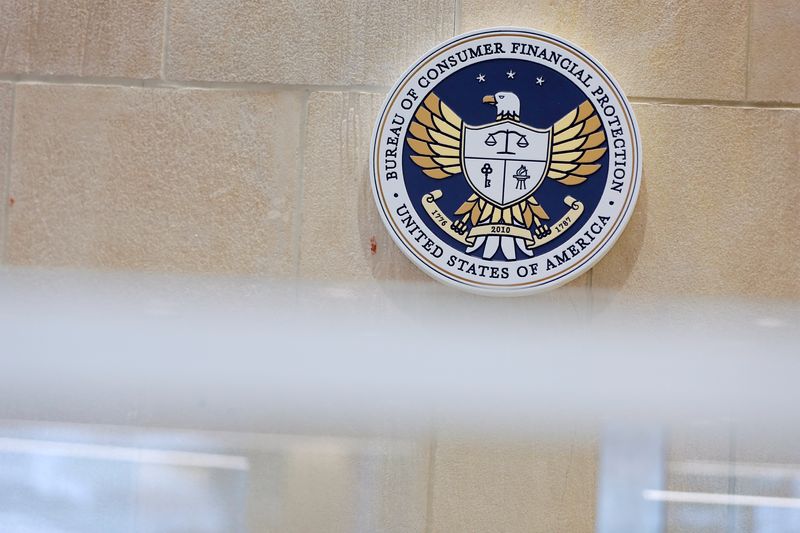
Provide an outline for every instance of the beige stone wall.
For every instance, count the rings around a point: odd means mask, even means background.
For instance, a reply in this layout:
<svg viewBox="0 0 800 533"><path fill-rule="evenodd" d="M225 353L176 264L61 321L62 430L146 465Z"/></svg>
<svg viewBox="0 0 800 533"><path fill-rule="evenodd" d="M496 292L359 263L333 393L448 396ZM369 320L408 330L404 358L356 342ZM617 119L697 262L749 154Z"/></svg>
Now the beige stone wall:
<svg viewBox="0 0 800 533"><path fill-rule="evenodd" d="M267 278L384 283L401 279L433 284L399 253L382 227L370 195L366 158L373 119L389 86L410 62L436 43L462 31L493 25L530 26L559 34L588 50L612 71L634 104L644 144L644 185L635 214L617 246L590 273L571 284L589 299L673 294L800 298L800 31L800 5L794 0L617 1L493 0L334 1L72 0L45 2L0 0L0 256L4 265L256 275ZM457 439L442 439L424 460L430 479L417 516L396 531L465 531L592 531L596 444L584 437L559 446L474 443Z"/></svg>
<svg viewBox="0 0 800 533"><path fill-rule="evenodd" d="M619 245L590 273L574 284L591 296L598 288L644 296L671 292L800 298L800 224L794 208L800 203L797 168L800 101L800 7L788 0L675 2L483 1L356 2L211 2L188 0L22 2L1 0L0 5L0 175L5 200L0 208L0 248L4 264L83 268L242 274L293 279L383 282L400 279L431 283L394 248L380 222L370 197L366 160L371 126L388 86L416 56L457 32L501 23L535 27L560 34L589 50L614 73L634 103L644 142L644 186L637 210Z"/></svg>

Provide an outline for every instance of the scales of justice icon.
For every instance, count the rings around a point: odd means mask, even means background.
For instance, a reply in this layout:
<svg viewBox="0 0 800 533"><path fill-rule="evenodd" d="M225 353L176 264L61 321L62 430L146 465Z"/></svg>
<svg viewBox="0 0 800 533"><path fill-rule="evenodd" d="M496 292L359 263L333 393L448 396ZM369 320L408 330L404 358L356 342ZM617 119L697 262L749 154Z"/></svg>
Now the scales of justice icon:
<svg viewBox="0 0 800 533"><path fill-rule="evenodd" d="M525 148L530 145L525 135L515 130L506 129L493 132L488 135L484 142L488 146L496 146L498 142L496 136L501 134L505 134L504 145L504 149L496 154L512 155L516 155L516 152L509 151L509 140L512 135L517 135L516 146L520 148ZM521 190L525 190L527 181L529 177L528 171L526 165L521 165L513 176L517 180L516 189ZM489 163L482 165L481 172L485 177L484 186L488 188L491 186L490 174L494 171Z"/></svg>

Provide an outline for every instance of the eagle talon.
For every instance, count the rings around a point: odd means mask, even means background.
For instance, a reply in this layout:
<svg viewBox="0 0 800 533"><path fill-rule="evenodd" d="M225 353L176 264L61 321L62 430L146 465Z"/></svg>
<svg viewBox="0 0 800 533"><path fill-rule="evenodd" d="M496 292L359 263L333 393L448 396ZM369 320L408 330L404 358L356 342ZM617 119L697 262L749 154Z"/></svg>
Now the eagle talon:
<svg viewBox="0 0 800 533"><path fill-rule="evenodd" d="M537 226L534 232L536 237L539 238L543 238L551 234L553 232L552 231L548 225L544 224Z"/></svg>
<svg viewBox="0 0 800 533"><path fill-rule="evenodd" d="M457 220L458 221L454 221L451 225L451 228L458 233L463 235L466 231L467 227L466 225L463 221Z"/></svg>

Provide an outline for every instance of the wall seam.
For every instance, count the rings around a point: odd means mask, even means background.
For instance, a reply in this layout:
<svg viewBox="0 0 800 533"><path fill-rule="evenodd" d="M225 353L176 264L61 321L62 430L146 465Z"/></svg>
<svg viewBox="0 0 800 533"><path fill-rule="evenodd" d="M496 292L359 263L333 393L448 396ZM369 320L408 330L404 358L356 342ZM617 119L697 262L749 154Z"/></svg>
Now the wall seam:
<svg viewBox="0 0 800 533"><path fill-rule="evenodd" d="M432 518L433 516L433 506L435 474L437 443L436 435L432 434L429 448L428 471L426 502L425 533L433 533L433 528Z"/></svg>
<svg viewBox="0 0 800 533"><path fill-rule="evenodd" d="M53 76L45 75L17 74L13 75L0 75L0 81L23 84L75 85L88 86L106 86L136 88L197 89L232 90L241 90L267 92L290 91L307 91L366 92L385 93L389 91L389 86L364 84L342 85L283 84L264 82L224 82L202 81L176 81L157 79L141 79L108 77Z"/></svg>
<svg viewBox="0 0 800 533"><path fill-rule="evenodd" d="M748 1L747 24L746 40L745 55L746 53L745 62L745 93L744 97L746 101L750 97L750 92L749 84L750 80L751 43L752 25L752 21L753 5L752 0Z"/></svg>
<svg viewBox="0 0 800 533"><path fill-rule="evenodd" d="M358 92L384 94L389 90L389 86L375 85L324 85L302 84L276 84L263 82L214 82L192 81L171 81L155 79L104 78L90 77L31 75L22 74L20 75L0 75L0 82L7 82L22 85L58 85L170 89L225 90L238 90L254 92L281 92L285 91L318 92L328 91L337 92ZM773 101L699 99L634 96L628 96L629 101L633 103L643 103L661 105L698 106L792 110L800 110L800 103Z"/></svg>
<svg viewBox="0 0 800 533"><path fill-rule="evenodd" d="M690 99L647 97L629 97L628 100L632 103L638 103L660 105L689 106L701 106L727 108L769 109L788 110L796 110L800 109L800 103L794 103L767 101L749 101L745 100L741 101L721 100Z"/></svg>
<svg viewBox="0 0 800 533"><path fill-rule="evenodd" d="M171 4L171 0L165 0L164 11L163 15L164 19L162 27L162 53L160 69L160 79L165 80L167 79L166 75L169 44L169 15Z"/></svg>
<svg viewBox="0 0 800 533"><path fill-rule="evenodd" d="M301 100L301 112L299 130L299 151L297 163L298 167L295 184L295 191L294 212L292 217L293 235L293 245L292 249L294 268L294 279L297 280L300 276L300 262L302 258L302 252L301 248L303 221L304 193L305 156L308 118L309 111L310 91L307 90L302 93Z"/></svg>
<svg viewBox="0 0 800 533"><path fill-rule="evenodd" d="M90 6L88 12L86 19L86 26L81 37L80 58L80 70L79 68L80 75L83 75L86 69L86 64L87 60L86 49L91 28L92 18L96 8L96 6Z"/></svg>
<svg viewBox="0 0 800 533"><path fill-rule="evenodd" d="M11 91L11 109L8 127L8 133L9 137L6 149L6 175L3 183L2 198L2 202L4 202L3 215L2 240L0 242L0 263L7 264L7 255L9 232L11 185L13 142L15 135L16 96L17 86L12 84Z"/></svg>
<svg viewBox="0 0 800 533"><path fill-rule="evenodd" d="M460 34L461 20L461 0L454 0L454 4L453 6L454 10L453 19L453 36Z"/></svg>

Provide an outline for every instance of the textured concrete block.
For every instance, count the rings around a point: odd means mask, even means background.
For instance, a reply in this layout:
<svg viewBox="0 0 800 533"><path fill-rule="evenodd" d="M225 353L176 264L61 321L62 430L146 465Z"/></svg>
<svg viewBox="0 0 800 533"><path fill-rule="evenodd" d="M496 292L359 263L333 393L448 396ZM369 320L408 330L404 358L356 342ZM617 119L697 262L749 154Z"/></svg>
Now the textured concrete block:
<svg viewBox="0 0 800 533"><path fill-rule="evenodd" d="M800 103L800 30L800 8L795 0L754 0L752 4L750 31L748 99Z"/></svg>
<svg viewBox="0 0 800 533"><path fill-rule="evenodd" d="M8 178L7 173L10 154L8 152L11 136L11 128L13 108L13 85L5 83L0 83L0 263L2 261L5 243L6 225L6 208L15 201L9 197L7 189L7 182Z"/></svg>
<svg viewBox="0 0 800 533"><path fill-rule="evenodd" d="M524 444L504 442L472 442L448 439L437 443L433 465L433 491L429 531L440 533L484 532L527 533L589 533L593 532L596 501L597 443L593 438L577 437L573 439L545 441Z"/></svg>
<svg viewBox="0 0 800 533"><path fill-rule="evenodd" d="M746 0L694 2L672 2L627 0L616 2L593 2L586 0L503 0L488 2L481 0L464 0L461 15L462 31L497 25L526 26L557 34L584 48L608 68L629 96L722 99L741 99L745 96L747 20L747 4Z"/></svg>
<svg viewBox="0 0 800 533"><path fill-rule="evenodd" d="M800 225L797 221L797 207L800 203L797 168L800 163L800 110L791 110L638 104L634 108L641 128L644 148L644 175L642 192L630 223L616 245L593 270L593 287L646 296L657 294L755 296L800 299Z"/></svg>
<svg viewBox="0 0 800 533"><path fill-rule="evenodd" d="M17 85L11 189L16 202L9 216L8 261L14 264L167 271L252 273L289 276L293 271L292 221L295 185L298 176L300 97L280 93L26 85Z"/></svg>
<svg viewBox="0 0 800 533"><path fill-rule="evenodd" d="M217 2L206 0L173 0L170 6L167 75L170 79L265 82L299 84L391 84L413 60L438 42L453 35L453 1L447 0L416 0L408 2L370 2L362 0L338 0L327 2L282 0L262 3L243 1Z"/></svg>
<svg viewBox="0 0 800 533"><path fill-rule="evenodd" d="M25 0L0 1L0 43L4 43L0 60L0 73L24 74L29 73L52 75L146 78L158 78L161 63L164 20L164 0L138 0L134 2L123 0L73 0L53 2L32 2Z"/></svg>
<svg viewBox="0 0 800 533"><path fill-rule="evenodd" d="M368 279L425 281L429 279L403 255L388 234L381 220L372 195L369 173L369 153L372 129L384 96L376 94L320 92L311 95L308 105L304 157L300 277L307 279L354 280Z"/></svg>

